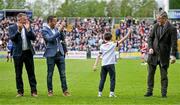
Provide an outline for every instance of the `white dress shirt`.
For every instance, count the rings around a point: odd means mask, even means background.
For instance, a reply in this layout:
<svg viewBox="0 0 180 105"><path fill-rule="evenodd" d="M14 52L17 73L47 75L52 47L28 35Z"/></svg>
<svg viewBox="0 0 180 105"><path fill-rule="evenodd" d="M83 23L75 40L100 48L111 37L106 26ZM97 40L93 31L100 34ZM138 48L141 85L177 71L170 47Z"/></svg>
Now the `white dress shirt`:
<svg viewBox="0 0 180 105"><path fill-rule="evenodd" d="M23 27L21 32L22 44L22 50L24 51L30 49L28 47L26 35L25 30L25 28Z"/></svg>

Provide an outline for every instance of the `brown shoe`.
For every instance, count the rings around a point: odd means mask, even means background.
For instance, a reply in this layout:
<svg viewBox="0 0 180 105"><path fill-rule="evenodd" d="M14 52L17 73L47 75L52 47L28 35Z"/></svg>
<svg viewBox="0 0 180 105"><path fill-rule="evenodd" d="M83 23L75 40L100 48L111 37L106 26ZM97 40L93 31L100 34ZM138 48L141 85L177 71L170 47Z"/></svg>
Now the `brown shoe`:
<svg viewBox="0 0 180 105"><path fill-rule="evenodd" d="M31 95L33 97L38 97L37 92L32 92Z"/></svg>
<svg viewBox="0 0 180 105"><path fill-rule="evenodd" d="M63 92L63 96L67 97L72 95L68 92L68 91L64 91L66 92Z"/></svg>
<svg viewBox="0 0 180 105"><path fill-rule="evenodd" d="M48 90L48 95L49 97L53 96L53 91L51 89L49 92Z"/></svg>
<svg viewBox="0 0 180 105"><path fill-rule="evenodd" d="M24 95L21 93L19 93L15 96L18 97L22 97Z"/></svg>

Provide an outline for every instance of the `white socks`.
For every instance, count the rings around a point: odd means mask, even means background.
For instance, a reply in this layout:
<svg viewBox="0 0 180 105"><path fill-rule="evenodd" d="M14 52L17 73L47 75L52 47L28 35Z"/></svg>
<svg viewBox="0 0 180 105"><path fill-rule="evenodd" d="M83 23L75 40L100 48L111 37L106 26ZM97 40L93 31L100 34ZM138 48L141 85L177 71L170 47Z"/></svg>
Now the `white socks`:
<svg viewBox="0 0 180 105"><path fill-rule="evenodd" d="M102 92L98 92L98 97L102 97Z"/></svg>
<svg viewBox="0 0 180 105"><path fill-rule="evenodd" d="M116 97L114 93L115 92L110 92L109 97Z"/></svg>

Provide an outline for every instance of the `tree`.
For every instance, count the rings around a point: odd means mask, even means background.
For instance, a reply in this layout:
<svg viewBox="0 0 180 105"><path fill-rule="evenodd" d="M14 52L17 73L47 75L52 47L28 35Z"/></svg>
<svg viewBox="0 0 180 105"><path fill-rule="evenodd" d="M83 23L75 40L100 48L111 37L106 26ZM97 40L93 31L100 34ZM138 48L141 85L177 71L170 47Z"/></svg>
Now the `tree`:
<svg viewBox="0 0 180 105"><path fill-rule="evenodd" d="M45 7L47 6L47 4L41 0L36 0L31 7L31 8L33 12L33 14L34 16L43 17L47 14L47 11Z"/></svg>
<svg viewBox="0 0 180 105"><path fill-rule="evenodd" d="M153 16L153 12L156 8L157 10L157 5L155 1L156 0L109 0L111 1L107 4L107 8L108 16L117 17L135 16L138 17L151 17Z"/></svg>
<svg viewBox="0 0 180 105"><path fill-rule="evenodd" d="M0 10L4 9L4 1L2 0L0 0Z"/></svg>
<svg viewBox="0 0 180 105"><path fill-rule="evenodd" d="M8 9L25 9L26 0L5 0L4 5L5 3L5 7L3 8Z"/></svg>
<svg viewBox="0 0 180 105"><path fill-rule="evenodd" d="M134 14L134 16L139 17L153 17L153 14L154 10L157 10L157 5L155 1L156 0L146 0L146 1L142 3L142 4Z"/></svg>
<svg viewBox="0 0 180 105"><path fill-rule="evenodd" d="M97 6L98 10L97 9L94 15L98 17L107 16L106 9L106 2L104 1L100 1L102 2L98 2L96 8Z"/></svg>
<svg viewBox="0 0 180 105"><path fill-rule="evenodd" d="M47 11L49 15L55 15L55 14L57 10L60 5L60 4L59 0L48 0L48 2L45 8L46 8Z"/></svg>
<svg viewBox="0 0 180 105"><path fill-rule="evenodd" d="M75 16L76 10L75 12L76 8L76 4L77 5L75 0L72 0L70 3L69 0L67 0L59 7L58 8L56 14L58 16L68 17L72 17Z"/></svg>
<svg viewBox="0 0 180 105"><path fill-rule="evenodd" d="M131 3L133 2L130 0L123 0L121 1L120 12L120 16L126 17L127 16L132 16L132 13L133 9Z"/></svg>
<svg viewBox="0 0 180 105"><path fill-rule="evenodd" d="M120 16L120 0L111 0L107 5L107 10L106 8L107 14L107 16L111 17L115 17Z"/></svg>
<svg viewBox="0 0 180 105"><path fill-rule="evenodd" d="M172 9L180 9L180 4L179 0L169 0L169 8Z"/></svg>
<svg viewBox="0 0 180 105"><path fill-rule="evenodd" d="M85 17L95 17L93 16L98 17L100 17L105 16L105 12L106 2L100 1L102 2L99 2L95 0L89 0L81 2L81 6L80 7L78 6L79 7L77 11L79 11L76 13L80 16Z"/></svg>
<svg viewBox="0 0 180 105"><path fill-rule="evenodd" d="M29 7L26 2L26 0L0 0L0 8L3 9L3 8L10 9L22 9L27 8L34 11L33 12L34 16L39 16L43 17L49 15L55 15L61 17L101 17L105 16L112 17L124 17L128 16L143 17L152 17L153 15L153 11L158 8L157 7L155 0L111 0L108 2L105 1L107 0L64 0L66 1L62 3L62 1L58 0L47 0L47 2L43 2L42 0L35 0L31 6Z"/></svg>
<svg viewBox="0 0 180 105"><path fill-rule="evenodd" d="M62 3L58 2L60 0L48 0L48 2L47 3L43 2L40 0L36 0L33 7L32 7L35 16L39 16L54 15L61 17L100 17L104 16L113 17L124 17L128 16L145 17L151 17L153 16L153 12L156 8L156 4L155 0L111 0L108 2L101 0L102 1L92 0L64 0L66 1L61 4Z"/></svg>
<svg viewBox="0 0 180 105"><path fill-rule="evenodd" d="M68 0L66 0L58 9L56 13L57 16L70 17L90 17L97 16L97 17L101 16L105 16L105 11L106 3L105 1L101 1L99 2L96 0L71 0L71 2Z"/></svg>

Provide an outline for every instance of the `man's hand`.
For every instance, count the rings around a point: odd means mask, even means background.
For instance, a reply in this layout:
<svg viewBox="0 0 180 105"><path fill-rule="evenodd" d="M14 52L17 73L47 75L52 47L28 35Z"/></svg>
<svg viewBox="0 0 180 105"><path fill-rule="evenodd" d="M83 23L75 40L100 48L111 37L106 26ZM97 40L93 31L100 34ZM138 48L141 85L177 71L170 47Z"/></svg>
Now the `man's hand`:
<svg viewBox="0 0 180 105"><path fill-rule="evenodd" d="M95 64L93 67L93 71L96 71L97 70L97 66Z"/></svg>
<svg viewBox="0 0 180 105"><path fill-rule="evenodd" d="M59 28L57 29L61 32L64 28L64 25L60 24Z"/></svg>
<svg viewBox="0 0 180 105"><path fill-rule="evenodd" d="M61 24L64 26L66 25L66 22L64 21L63 20Z"/></svg>
<svg viewBox="0 0 180 105"><path fill-rule="evenodd" d="M154 52L154 51L151 47L149 50L149 54L153 54Z"/></svg>
<svg viewBox="0 0 180 105"><path fill-rule="evenodd" d="M25 26L25 27L29 32L30 28L30 24L29 20L27 20Z"/></svg>
<svg viewBox="0 0 180 105"><path fill-rule="evenodd" d="M176 58L174 56L170 56L170 63L173 64L176 62Z"/></svg>
<svg viewBox="0 0 180 105"><path fill-rule="evenodd" d="M23 24L20 22L17 23L18 29L18 31L21 32L23 27Z"/></svg>

